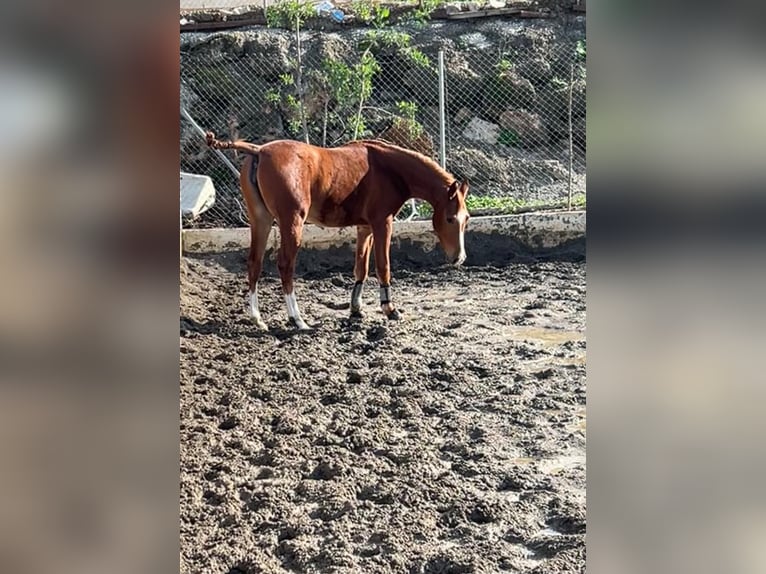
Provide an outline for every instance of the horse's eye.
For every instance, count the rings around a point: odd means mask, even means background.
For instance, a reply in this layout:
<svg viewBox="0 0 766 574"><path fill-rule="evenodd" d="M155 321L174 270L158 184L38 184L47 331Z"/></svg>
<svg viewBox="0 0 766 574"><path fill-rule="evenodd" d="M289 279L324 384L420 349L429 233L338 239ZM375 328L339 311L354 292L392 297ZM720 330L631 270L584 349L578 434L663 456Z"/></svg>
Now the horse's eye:
<svg viewBox="0 0 766 574"><path fill-rule="evenodd" d="M449 216L448 218L447 216L447 221L449 224L453 224L456 222L456 218L453 216Z"/></svg>

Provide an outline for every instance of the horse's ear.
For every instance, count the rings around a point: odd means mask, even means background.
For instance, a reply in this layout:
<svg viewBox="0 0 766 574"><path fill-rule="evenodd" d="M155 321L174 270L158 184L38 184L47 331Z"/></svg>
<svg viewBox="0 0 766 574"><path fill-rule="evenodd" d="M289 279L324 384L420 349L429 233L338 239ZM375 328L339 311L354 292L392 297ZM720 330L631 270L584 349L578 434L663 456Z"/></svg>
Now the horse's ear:
<svg viewBox="0 0 766 574"><path fill-rule="evenodd" d="M452 200L456 195L460 187L460 183L457 179L450 184L450 185L448 189L448 194L449 200Z"/></svg>
<svg viewBox="0 0 766 574"><path fill-rule="evenodd" d="M465 181L464 179L460 185L460 191L461 193L464 197L468 195L469 189L469 181L466 179Z"/></svg>

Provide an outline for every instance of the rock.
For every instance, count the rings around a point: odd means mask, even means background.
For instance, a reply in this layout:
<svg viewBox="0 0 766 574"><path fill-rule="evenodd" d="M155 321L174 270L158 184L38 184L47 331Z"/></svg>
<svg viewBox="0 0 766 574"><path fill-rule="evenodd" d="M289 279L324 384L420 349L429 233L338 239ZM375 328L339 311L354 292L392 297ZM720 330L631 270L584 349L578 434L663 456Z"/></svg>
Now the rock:
<svg viewBox="0 0 766 574"><path fill-rule="evenodd" d="M519 143L519 147L529 148L538 146L545 142L547 138L547 132L539 115L531 113L525 110L507 110L499 115L499 125L504 129L513 132L518 139Z"/></svg>
<svg viewBox="0 0 766 574"><path fill-rule="evenodd" d="M396 121L386 130L380 135L380 139L384 140L408 149L416 151L432 159L435 155L433 138L420 126L420 133L417 133L417 128L413 125L410 130L406 120Z"/></svg>
<svg viewBox="0 0 766 574"><path fill-rule="evenodd" d="M459 125L462 125L469 121L473 116L472 112L467 108L463 107L456 113L453 119L454 122Z"/></svg>
<svg viewBox="0 0 766 574"><path fill-rule="evenodd" d="M498 142L497 141L500 133L500 127L496 124L479 119L481 118L474 117L468 124L463 133L465 138L492 145Z"/></svg>
<svg viewBox="0 0 766 574"><path fill-rule="evenodd" d="M540 173L546 175L553 181L566 181L568 178L568 170L559 160L543 160L537 163Z"/></svg>
<svg viewBox="0 0 766 574"><path fill-rule="evenodd" d="M484 96L483 107L489 117L496 118L509 107L527 109L534 109L537 101L537 92L530 81L520 76L513 68L495 76L487 77L484 82L483 91Z"/></svg>
<svg viewBox="0 0 766 574"><path fill-rule="evenodd" d="M451 14L458 13L461 11L461 5L457 3L451 3L443 5L444 10L447 15Z"/></svg>
<svg viewBox="0 0 766 574"><path fill-rule="evenodd" d="M517 70L520 75L530 81L534 86L539 87L546 85L550 82L553 77L553 69L549 60L541 54L533 54L521 60L517 66Z"/></svg>

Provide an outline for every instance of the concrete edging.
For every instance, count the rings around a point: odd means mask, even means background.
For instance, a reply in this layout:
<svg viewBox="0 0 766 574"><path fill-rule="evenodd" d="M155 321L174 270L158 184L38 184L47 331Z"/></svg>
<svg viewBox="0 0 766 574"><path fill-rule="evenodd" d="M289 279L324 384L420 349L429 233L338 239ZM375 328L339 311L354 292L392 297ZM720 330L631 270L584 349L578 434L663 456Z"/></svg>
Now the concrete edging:
<svg viewBox="0 0 766 574"><path fill-rule="evenodd" d="M571 241L584 238L586 233L586 211L570 211L566 212L536 212L516 215L475 217L470 220L467 234L499 234L506 235L533 250L557 248ZM183 253L214 253L248 248L250 243L250 229L244 228L183 229L182 243ZM317 249L323 249L355 244L356 227L340 228L325 228L314 225L305 225L302 246ZM395 222L393 241L409 240L431 248L437 241L430 220ZM269 238L269 248L278 246L279 231L275 226Z"/></svg>

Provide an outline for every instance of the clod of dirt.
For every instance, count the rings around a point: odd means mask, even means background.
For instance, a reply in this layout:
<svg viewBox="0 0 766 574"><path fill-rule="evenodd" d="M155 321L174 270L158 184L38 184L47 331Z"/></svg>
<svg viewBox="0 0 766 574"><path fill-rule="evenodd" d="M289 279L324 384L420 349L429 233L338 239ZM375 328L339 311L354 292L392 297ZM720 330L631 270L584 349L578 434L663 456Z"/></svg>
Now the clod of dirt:
<svg viewBox="0 0 766 574"><path fill-rule="evenodd" d="M387 333L387 328L381 325L378 325L367 329L366 334L367 340L371 342L379 341L386 337Z"/></svg>
<svg viewBox="0 0 766 574"><path fill-rule="evenodd" d="M274 470L270 468L266 467L265 467L260 470L258 476L257 474L257 479L262 480L273 478L275 475Z"/></svg>
<svg viewBox="0 0 766 574"><path fill-rule="evenodd" d="M322 461L317 465L309 476L309 478L317 480L330 480L342 474L342 470L339 466L327 461Z"/></svg>
<svg viewBox="0 0 766 574"><path fill-rule="evenodd" d="M238 563L231 567L231 569L225 574L255 574L256 572L260 572L260 568L253 563L249 561L244 561Z"/></svg>
<svg viewBox="0 0 766 574"><path fill-rule="evenodd" d="M525 467L514 469L502 478L498 487L498 491L516 491L518 492L544 488L541 478L534 467L529 468Z"/></svg>
<svg viewBox="0 0 766 574"><path fill-rule="evenodd" d="M236 417L228 417L222 421L218 426L219 429L224 430L229 430L234 428L238 426L239 422Z"/></svg>
<svg viewBox="0 0 766 574"><path fill-rule="evenodd" d="M395 378L388 374L383 374L378 376L375 380L375 384L379 386L399 386L403 384L403 380L399 378Z"/></svg>
<svg viewBox="0 0 766 574"><path fill-rule="evenodd" d="M585 510L582 506L570 499L556 497L550 502L547 523L548 527L565 534L584 534L586 529L586 517Z"/></svg>
<svg viewBox="0 0 766 574"><path fill-rule="evenodd" d="M362 374L357 370L352 369L347 372L347 383L352 384L360 384L363 380Z"/></svg>
<svg viewBox="0 0 766 574"><path fill-rule="evenodd" d="M273 431L278 434L292 435L300 433L301 428L299 420L293 415L286 413L282 413L272 418L272 423Z"/></svg>
<svg viewBox="0 0 766 574"><path fill-rule="evenodd" d="M210 504L214 506L219 506L225 499L226 497L211 490L208 490L203 493L203 498Z"/></svg>
<svg viewBox="0 0 766 574"><path fill-rule="evenodd" d="M458 382L454 374L449 372L443 371L435 371L431 373L432 378L438 381L443 381L443 382L452 384Z"/></svg>
<svg viewBox="0 0 766 574"><path fill-rule="evenodd" d="M389 505L395 503L395 497L382 482L378 482L377 484L364 486L357 494L357 499L364 501L368 500L377 504L384 505Z"/></svg>
<svg viewBox="0 0 766 574"><path fill-rule="evenodd" d="M535 372L534 375L538 380L543 380L551 378L555 373L554 369L548 368L543 370Z"/></svg>
<svg viewBox="0 0 766 574"><path fill-rule="evenodd" d="M469 574L475 572L475 567L471 561L452 558L442 555L438 555L428 560L423 566L416 566L411 569L411 574Z"/></svg>
<svg viewBox="0 0 766 574"><path fill-rule="evenodd" d="M480 502L471 510L467 517L469 521L479 524L485 524L497 521L498 517L498 509L491 506L485 503Z"/></svg>
<svg viewBox="0 0 766 574"><path fill-rule="evenodd" d="M352 511L355 507L351 501L345 501L331 500L323 503L310 514L311 519L318 519L324 522L330 522L338 519Z"/></svg>
<svg viewBox="0 0 766 574"><path fill-rule="evenodd" d="M526 546L542 557L550 558L562 551L580 547L583 544L582 537L577 535L571 535L555 534L557 535L543 536L531 541Z"/></svg>

